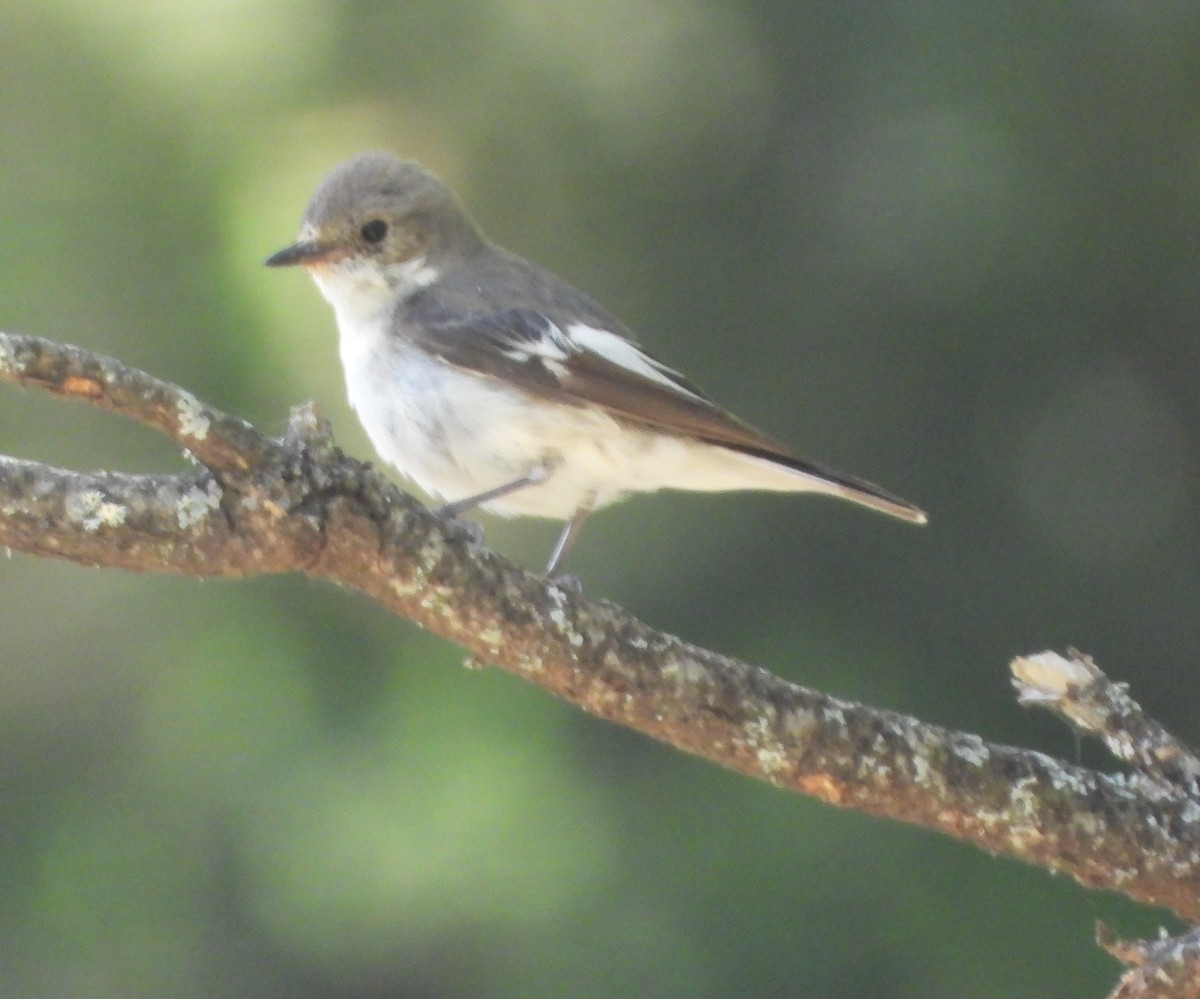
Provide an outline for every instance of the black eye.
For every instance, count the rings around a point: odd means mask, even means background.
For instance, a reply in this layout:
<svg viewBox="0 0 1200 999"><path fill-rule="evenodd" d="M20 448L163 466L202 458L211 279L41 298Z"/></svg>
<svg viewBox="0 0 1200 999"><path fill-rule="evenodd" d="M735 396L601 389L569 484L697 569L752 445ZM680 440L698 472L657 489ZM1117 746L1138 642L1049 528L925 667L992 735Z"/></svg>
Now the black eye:
<svg viewBox="0 0 1200 999"><path fill-rule="evenodd" d="M360 233L363 239L367 242L373 244L379 243L386 237L388 230L388 223L381 219L372 219L361 226Z"/></svg>

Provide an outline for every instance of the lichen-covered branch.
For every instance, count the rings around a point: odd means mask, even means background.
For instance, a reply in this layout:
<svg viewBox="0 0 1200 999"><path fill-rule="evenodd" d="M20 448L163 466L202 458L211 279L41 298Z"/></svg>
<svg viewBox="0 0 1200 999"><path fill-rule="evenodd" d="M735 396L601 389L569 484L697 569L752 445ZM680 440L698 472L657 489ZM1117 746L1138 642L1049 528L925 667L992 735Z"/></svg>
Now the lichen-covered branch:
<svg viewBox="0 0 1200 999"><path fill-rule="evenodd" d="M1121 979L1108 999L1200 999L1200 929L1194 929L1178 937L1163 936L1151 941L1131 941L1115 939L1104 925L1097 927L1097 941L1115 957L1132 968Z"/></svg>
<svg viewBox="0 0 1200 999"><path fill-rule="evenodd" d="M937 829L985 848L1070 874L1081 882L1172 909L1188 920L1200 919L1200 807L1187 791L1138 775L1108 775L808 690L761 670L659 633L624 612L532 575L476 545L457 524L444 522L382 477L336 449L310 409L296 413L287 436L275 441L173 387L114 361L43 340L0 335L0 378L97 404L159 428L194 454L205 470L173 476L81 475L14 459L0 461L0 545L97 565L208 576L297 571L359 589L390 609L586 710L738 771L841 805Z"/></svg>

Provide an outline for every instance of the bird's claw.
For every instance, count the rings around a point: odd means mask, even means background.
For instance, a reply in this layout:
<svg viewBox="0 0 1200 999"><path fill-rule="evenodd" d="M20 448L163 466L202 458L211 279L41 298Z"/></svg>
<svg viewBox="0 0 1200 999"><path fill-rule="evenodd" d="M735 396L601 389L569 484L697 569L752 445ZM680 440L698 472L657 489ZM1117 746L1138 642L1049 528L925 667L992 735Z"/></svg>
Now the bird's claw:
<svg viewBox="0 0 1200 999"><path fill-rule="evenodd" d="M581 594L583 590L582 580L577 576L565 573L550 576L548 581L553 583L561 589L572 594Z"/></svg>
<svg viewBox="0 0 1200 999"><path fill-rule="evenodd" d="M484 528L478 522L459 518L453 510L449 510L445 507L439 507L433 511L441 520L443 526L455 537L464 540L469 548L474 549L482 545L484 534Z"/></svg>

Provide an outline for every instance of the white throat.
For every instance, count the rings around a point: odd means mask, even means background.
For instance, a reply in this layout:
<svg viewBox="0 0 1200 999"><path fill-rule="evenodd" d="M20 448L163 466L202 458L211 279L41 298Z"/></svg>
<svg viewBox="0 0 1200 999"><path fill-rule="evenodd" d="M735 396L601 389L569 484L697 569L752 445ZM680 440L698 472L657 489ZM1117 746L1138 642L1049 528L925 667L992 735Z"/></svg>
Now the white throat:
<svg viewBox="0 0 1200 999"><path fill-rule="evenodd" d="M343 329L375 324L390 312L396 303L433 283L438 277L438 271L427 263L425 257L419 256L399 263L382 266L376 261L360 257L349 257L335 263L315 268L310 273L322 295L334 308L339 326Z"/></svg>

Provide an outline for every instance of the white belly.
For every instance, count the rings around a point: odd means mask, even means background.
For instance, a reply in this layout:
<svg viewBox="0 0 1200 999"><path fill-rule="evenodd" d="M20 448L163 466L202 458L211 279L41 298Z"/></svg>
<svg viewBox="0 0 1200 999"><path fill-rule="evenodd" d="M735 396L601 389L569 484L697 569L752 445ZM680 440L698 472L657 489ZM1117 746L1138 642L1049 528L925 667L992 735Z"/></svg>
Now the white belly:
<svg viewBox="0 0 1200 999"><path fill-rule="evenodd" d="M618 421L598 409L536 401L500 385L496 380L457 369L384 332L383 320L341 327L340 350L350 400L378 454L432 496L458 501L520 479L542 465L550 472L545 481L483 505L483 509L501 515L532 515L564 520L586 505L603 506L628 493L672 488L702 490L756 489L825 491L822 483L773 463L714 446L698 444Z"/></svg>

